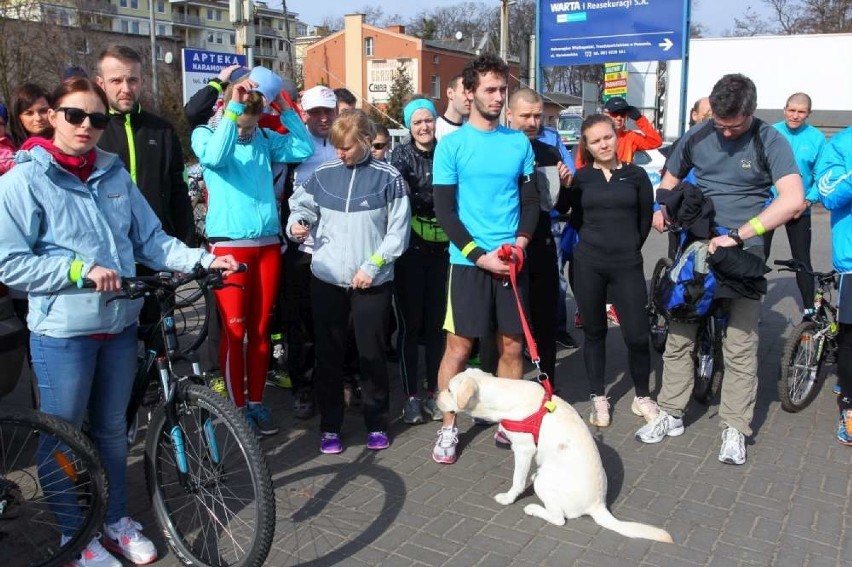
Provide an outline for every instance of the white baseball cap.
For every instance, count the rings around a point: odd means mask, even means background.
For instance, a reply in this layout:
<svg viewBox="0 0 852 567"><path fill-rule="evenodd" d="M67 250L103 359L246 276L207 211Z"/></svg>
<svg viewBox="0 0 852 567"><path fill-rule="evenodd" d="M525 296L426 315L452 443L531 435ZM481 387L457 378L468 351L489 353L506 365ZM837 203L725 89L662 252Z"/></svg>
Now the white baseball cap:
<svg viewBox="0 0 852 567"><path fill-rule="evenodd" d="M325 108L336 109L337 105L337 98L333 90L325 86L320 85L311 88L303 92L301 99L301 106L304 111L308 111L320 107Z"/></svg>

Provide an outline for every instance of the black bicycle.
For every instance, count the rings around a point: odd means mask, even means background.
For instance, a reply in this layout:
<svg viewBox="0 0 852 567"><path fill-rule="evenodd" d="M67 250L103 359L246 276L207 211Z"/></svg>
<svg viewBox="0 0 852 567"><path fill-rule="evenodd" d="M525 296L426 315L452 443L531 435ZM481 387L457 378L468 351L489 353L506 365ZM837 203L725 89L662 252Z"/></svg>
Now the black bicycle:
<svg viewBox="0 0 852 567"><path fill-rule="evenodd" d="M145 465L146 481L156 520L162 529L170 547L182 562L188 565L253 567L263 565L269 551L274 533L276 513L270 473L258 441L242 414L228 401L208 388L195 358L180 351L173 314L175 291L194 281L198 283L198 290L183 300L191 303L209 290L226 287L220 270L206 270L199 266L187 275L164 274L122 279L122 294L114 299L136 299L148 296L155 298L161 309L161 348L157 353L148 352L143 365L152 359L157 371L160 399L148 425L145 443ZM192 369L188 375L179 374L175 367L180 362L190 362Z"/></svg>
<svg viewBox="0 0 852 567"><path fill-rule="evenodd" d="M44 413L24 408L2 407L0 411L0 556L4 565L36 567L61 567L74 560L93 538L103 523L107 497L107 484L103 468L93 443L78 429L62 420Z"/></svg>
<svg viewBox="0 0 852 567"><path fill-rule="evenodd" d="M776 260L773 264L784 267L779 271L802 272L814 278L817 283L813 305L814 313L810 318L798 324L785 343L781 360L778 387L778 392L782 408L789 412L798 412L807 407L816 397L819 384L824 381L823 365L828 360L836 360L838 327L837 318L837 309L831 302L831 291L837 288L837 272L815 272L806 268L802 262L795 260Z"/></svg>
<svg viewBox="0 0 852 567"><path fill-rule="evenodd" d="M728 321L727 304L726 300L714 300L708 315L701 317L692 354L694 370L693 398L700 403L707 404L719 394L724 375L724 366L722 350L722 344ZM650 334L650 341L654 350L661 354L665 351L669 330L669 316L658 297L662 279L668 277L674 262L666 256L658 260L655 266L649 283L647 312L649 316Z"/></svg>

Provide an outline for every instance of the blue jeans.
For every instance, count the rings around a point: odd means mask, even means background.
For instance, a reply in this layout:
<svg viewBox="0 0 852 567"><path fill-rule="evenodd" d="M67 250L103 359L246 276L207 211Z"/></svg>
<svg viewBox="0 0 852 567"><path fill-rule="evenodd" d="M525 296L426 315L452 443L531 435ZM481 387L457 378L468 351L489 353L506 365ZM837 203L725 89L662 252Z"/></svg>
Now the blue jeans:
<svg viewBox="0 0 852 567"><path fill-rule="evenodd" d="M33 333L30 340L33 368L37 377L41 402L41 411L64 419L80 430L88 408L89 433L98 450L105 469L109 490L105 521L109 524L116 522L126 515L127 494L126 483L127 456L126 411L136 370L137 356L137 325L132 325L117 335L107 338L76 337L72 338L54 338ZM55 482L57 472L55 462L45 454L39 454L39 474L42 485L54 488L47 496L65 535L72 534L80 514L59 513L60 510L78 510L73 488L66 476L64 482ZM48 453L53 446L48 438L40 446L40 453Z"/></svg>

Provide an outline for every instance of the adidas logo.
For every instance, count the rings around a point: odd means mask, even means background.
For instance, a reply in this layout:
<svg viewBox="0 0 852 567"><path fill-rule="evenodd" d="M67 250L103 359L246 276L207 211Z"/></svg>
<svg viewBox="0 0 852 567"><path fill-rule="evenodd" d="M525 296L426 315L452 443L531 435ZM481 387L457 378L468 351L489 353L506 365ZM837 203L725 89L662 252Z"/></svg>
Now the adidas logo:
<svg viewBox="0 0 852 567"><path fill-rule="evenodd" d="M365 198L359 205L359 206L364 207L368 207L369 205L368 201Z"/></svg>

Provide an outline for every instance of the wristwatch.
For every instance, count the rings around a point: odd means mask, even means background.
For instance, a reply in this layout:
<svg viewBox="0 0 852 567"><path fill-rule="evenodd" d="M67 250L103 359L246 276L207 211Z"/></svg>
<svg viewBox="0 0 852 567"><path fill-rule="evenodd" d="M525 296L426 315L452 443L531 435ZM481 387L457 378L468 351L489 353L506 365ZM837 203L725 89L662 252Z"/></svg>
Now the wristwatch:
<svg viewBox="0 0 852 567"><path fill-rule="evenodd" d="M740 236L737 228L729 229L727 236L734 240L738 247L743 247L743 240Z"/></svg>

